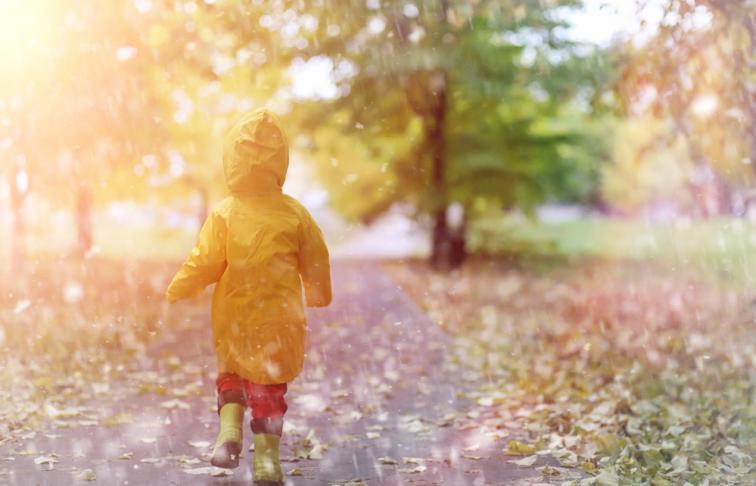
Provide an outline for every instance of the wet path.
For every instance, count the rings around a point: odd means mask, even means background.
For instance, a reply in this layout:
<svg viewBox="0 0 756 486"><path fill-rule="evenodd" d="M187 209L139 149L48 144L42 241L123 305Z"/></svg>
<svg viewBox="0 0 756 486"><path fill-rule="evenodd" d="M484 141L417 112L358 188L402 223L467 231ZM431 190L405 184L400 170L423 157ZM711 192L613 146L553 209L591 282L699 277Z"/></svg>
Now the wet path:
<svg viewBox="0 0 756 486"><path fill-rule="evenodd" d="M501 451L515 431L487 427L478 417L468 415L463 392L472 385L467 374L448 360L449 339L375 264L353 262L334 265L335 303L329 308L310 311L308 353L304 373L290 386L289 407L281 454L288 485L468 485L537 484L545 481L537 469L512 465ZM0 485L57 485L80 484L133 485L239 485L252 483L251 452L245 452L240 468L229 472L209 467L209 452L216 430L213 353L210 343L207 315L202 315L196 331L177 336L167 332L147 356L139 359L125 380L100 391L101 401L86 407L61 408L47 415L58 416L47 430L0 447ZM251 436L246 428L245 445L251 445Z"/></svg>

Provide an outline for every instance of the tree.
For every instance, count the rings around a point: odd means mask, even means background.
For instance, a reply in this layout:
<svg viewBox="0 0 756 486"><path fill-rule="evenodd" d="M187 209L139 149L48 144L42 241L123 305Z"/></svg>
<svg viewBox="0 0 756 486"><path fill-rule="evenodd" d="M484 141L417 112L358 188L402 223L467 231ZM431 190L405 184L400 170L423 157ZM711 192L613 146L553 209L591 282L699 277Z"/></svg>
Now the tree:
<svg viewBox="0 0 756 486"><path fill-rule="evenodd" d="M10 161L23 161L23 172L31 189L53 200L68 199L74 203L79 254L85 254L93 244L91 217L93 189L108 184L108 179L115 169L137 157L141 148L155 142L159 133L154 105L146 79L151 60L145 52L139 14L132 4L91 1L57 2L53 5L37 1L13 3L12 19L28 15L35 28L16 32L28 45L19 49L15 65L1 71L9 78L8 89L1 94L3 101L0 107L6 120L6 140ZM22 220L18 206L15 220ZM14 240L14 247L23 244Z"/></svg>
<svg viewBox="0 0 756 486"><path fill-rule="evenodd" d="M352 219L370 221L397 202L410 203L420 219L432 219L433 261L444 266L464 245L464 220L485 205L530 207L548 198L593 200L597 180L596 151L589 149L586 118L601 107L609 70L602 54L589 46L570 43L562 33L561 9L579 6L580 1L432 1L300 2L280 1L246 4L222 0L201 5L202 29L221 37L220 51L248 72L253 85L266 84L260 74L314 62L330 66L336 93L316 102L298 101L288 119L299 123L296 147L309 149L337 208ZM466 210L456 234L448 226L447 210L451 203ZM283 79L272 83L283 89Z"/></svg>
<svg viewBox="0 0 756 486"><path fill-rule="evenodd" d="M756 93L753 82L756 65L752 62L756 42L756 14L748 0L721 1L717 0L667 0L663 5L662 19L653 37L639 47L629 42L627 60L622 70L618 91L624 103L626 114L632 116L640 111L648 112L663 122L669 120L669 129L658 133L663 143L673 143L678 139L683 140L693 167L690 173L689 186L702 216L731 211L731 188L749 184L756 169ZM707 195L712 184L717 187L719 202L712 206Z"/></svg>
<svg viewBox="0 0 756 486"><path fill-rule="evenodd" d="M669 132L671 122L646 115L619 120L612 139L612 163L604 167L602 173L602 196L604 201L626 213L637 213L651 203L673 204L677 207L688 209L690 202L690 194L687 190L692 166L685 141L680 136L671 140L661 135Z"/></svg>
<svg viewBox="0 0 756 486"><path fill-rule="evenodd" d="M580 109L573 101L578 98L596 102L605 89L590 72L595 56L577 56L579 48L556 33L562 25L556 13L559 7L574 6L579 2L525 2L519 5L507 2L459 2L437 1L418 4L403 2L371 2L339 8L332 4L318 11L317 41L308 43L300 55L303 59L329 58L340 93L335 99L321 104L303 126L314 134L328 125L362 148L353 155L365 152L386 175L380 197L370 196L373 205L366 205L364 186L354 182L330 188L350 194L336 199L360 200L361 218L369 220L397 201L405 201L432 219L433 263L442 267L459 258L460 245L452 242L456 234L448 228L447 208L454 202L463 205L466 215L487 204L530 207L550 197L589 198L597 177L581 147L584 135L579 128ZM333 161L333 145L323 145L315 134L314 153L324 167L351 163L354 168L371 162ZM410 145L385 145L391 139L410 140ZM577 184L562 185L565 176ZM352 214L356 208L350 203L346 214ZM596 105L587 103L583 115ZM351 173L359 179L364 170ZM464 221L458 231L464 236Z"/></svg>

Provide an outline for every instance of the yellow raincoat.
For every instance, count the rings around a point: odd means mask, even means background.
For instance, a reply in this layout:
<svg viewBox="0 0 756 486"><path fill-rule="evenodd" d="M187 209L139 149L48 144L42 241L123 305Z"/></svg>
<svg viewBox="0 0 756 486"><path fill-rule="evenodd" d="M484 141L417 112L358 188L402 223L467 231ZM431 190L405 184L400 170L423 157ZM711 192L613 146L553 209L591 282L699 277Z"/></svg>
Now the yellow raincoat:
<svg viewBox="0 0 756 486"><path fill-rule="evenodd" d="M278 119L266 109L260 109L245 115L230 131L225 142L223 157L224 174L231 193L209 215L200 232L197 243L165 292L169 302L198 295L207 285L217 282L212 301L212 321L213 337L218 359L226 369L256 384L275 384L291 382L303 367L305 336L305 317L302 298L302 283L307 306L327 306L331 300L329 256L320 229L304 207L293 198L281 193L288 166L288 142Z"/></svg>

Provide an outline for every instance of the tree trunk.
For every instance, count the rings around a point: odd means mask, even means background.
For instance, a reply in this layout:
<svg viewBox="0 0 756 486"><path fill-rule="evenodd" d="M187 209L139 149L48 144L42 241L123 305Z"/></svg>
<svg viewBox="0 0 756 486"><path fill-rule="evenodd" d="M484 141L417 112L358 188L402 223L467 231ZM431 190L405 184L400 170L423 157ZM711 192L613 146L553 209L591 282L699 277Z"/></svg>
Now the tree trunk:
<svg viewBox="0 0 756 486"><path fill-rule="evenodd" d="M735 56L735 62L742 76L742 82L740 86L741 94L740 105L746 107L750 137L749 158L752 171L756 174L756 85L749 81L750 75L756 67L756 16L748 2L737 2L730 0L712 0L710 4L726 18L728 23L735 23L740 22L748 36L747 54Z"/></svg>
<svg viewBox="0 0 756 486"><path fill-rule="evenodd" d="M446 223L446 216L445 207L437 210L433 216L434 218L432 233L431 250L431 264L434 269L444 269L449 267L450 253L450 249L449 244L450 240Z"/></svg>
<svg viewBox="0 0 756 486"><path fill-rule="evenodd" d="M447 105L447 75L445 71L432 75L430 90L436 101L433 112L427 123L426 134L428 145L432 153L431 179L434 202L431 263L434 269L447 269L452 267L452 256L451 239L447 221L447 215L448 199L446 191L445 128Z"/></svg>
<svg viewBox="0 0 756 486"><path fill-rule="evenodd" d="M93 246L92 217L92 196L90 188L86 182L77 181L76 198L76 215L77 237L77 254L82 257L86 256Z"/></svg>
<svg viewBox="0 0 756 486"><path fill-rule="evenodd" d="M446 182L446 139L445 126L448 107L448 74L443 68L429 71L422 70L407 78L406 94L408 102L414 111L424 119L425 129L425 143L431 154L431 210L433 225L431 237L431 266L436 269L446 269L458 267L464 258L464 228L461 235L451 233L447 219L447 210L449 203ZM448 24L448 0L442 0L438 14L440 26L438 35L441 40ZM392 25L400 45L405 43L406 33L401 16L397 15Z"/></svg>
<svg viewBox="0 0 756 486"><path fill-rule="evenodd" d="M750 147L750 162L752 170L756 173L756 84L752 83L745 83L744 92L745 102L749 109ZM746 60L746 72L752 72L756 67L756 14L751 13L750 15L744 17L743 21L749 35L749 55Z"/></svg>
<svg viewBox="0 0 756 486"><path fill-rule="evenodd" d="M26 174L22 167L14 163L13 168L9 173L9 181L12 225L10 234L11 244L11 267L14 275L19 276L23 274L25 268L26 254L25 227L26 227L23 211L24 204L27 193L27 189L25 181Z"/></svg>

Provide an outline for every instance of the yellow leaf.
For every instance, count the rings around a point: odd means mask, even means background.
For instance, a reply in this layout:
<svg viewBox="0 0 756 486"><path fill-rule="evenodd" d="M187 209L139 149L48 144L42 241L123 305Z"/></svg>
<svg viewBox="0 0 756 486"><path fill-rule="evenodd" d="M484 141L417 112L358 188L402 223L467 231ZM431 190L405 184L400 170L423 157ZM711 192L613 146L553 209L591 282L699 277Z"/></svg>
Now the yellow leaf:
<svg viewBox="0 0 756 486"><path fill-rule="evenodd" d="M124 412L125 413L119 413L115 415L101 419L99 424L106 426L114 426L132 423L133 422L133 418L132 414Z"/></svg>
<svg viewBox="0 0 756 486"><path fill-rule="evenodd" d="M524 443L516 440L511 440L508 444L507 449L504 451L506 455L515 456L520 456L533 454L537 450L533 445Z"/></svg>
<svg viewBox="0 0 756 486"><path fill-rule="evenodd" d="M529 467L534 465L537 460L537 456L536 455L532 455L527 457L526 457L519 460L511 461L514 464L521 467Z"/></svg>
<svg viewBox="0 0 756 486"><path fill-rule="evenodd" d="M54 383L54 379L53 378L48 376L43 376L45 377L40 377L34 380L34 384L39 387L48 387Z"/></svg>
<svg viewBox="0 0 756 486"><path fill-rule="evenodd" d="M82 481L93 481L97 480L95 472L91 469L85 469L81 471L75 476L75 480Z"/></svg>

